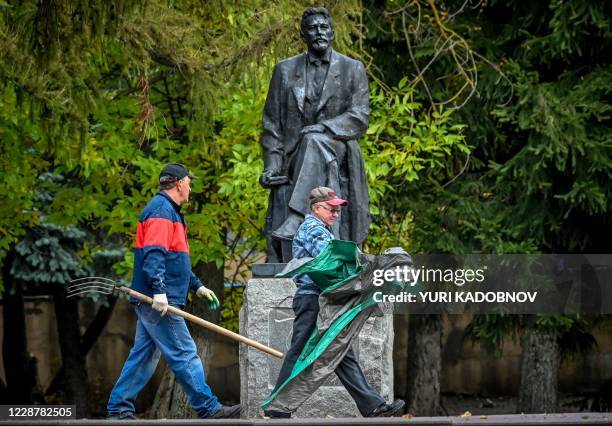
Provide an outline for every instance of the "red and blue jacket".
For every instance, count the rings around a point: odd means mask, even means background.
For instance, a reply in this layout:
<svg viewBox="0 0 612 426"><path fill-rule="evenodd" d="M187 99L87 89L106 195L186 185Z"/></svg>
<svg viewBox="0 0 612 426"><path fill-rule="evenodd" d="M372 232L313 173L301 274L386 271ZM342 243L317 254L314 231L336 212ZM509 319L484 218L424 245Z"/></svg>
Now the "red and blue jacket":
<svg viewBox="0 0 612 426"><path fill-rule="evenodd" d="M166 293L169 304L178 307L184 307L189 290L196 291L202 284L192 271L190 262L188 241L186 231L187 226L179 207L165 192L160 192L151 200L141 213L137 227L132 289L149 296ZM134 302L138 300L131 298Z"/></svg>

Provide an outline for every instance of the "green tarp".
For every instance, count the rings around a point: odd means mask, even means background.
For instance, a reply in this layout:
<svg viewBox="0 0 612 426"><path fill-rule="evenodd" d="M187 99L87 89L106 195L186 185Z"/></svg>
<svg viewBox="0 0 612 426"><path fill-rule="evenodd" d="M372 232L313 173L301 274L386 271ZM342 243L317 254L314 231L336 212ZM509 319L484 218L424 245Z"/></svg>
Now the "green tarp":
<svg viewBox="0 0 612 426"><path fill-rule="evenodd" d="M277 409L293 412L316 390L335 369L349 348L353 338L357 336L368 317L374 313L382 313L373 297L374 292L381 291L385 294L396 294L404 288L403 282L385 282L380 288L372 285L373 271L377 269L386 269L404 265L412 266L411 258L405 251L396 249L375 257L362 253L355 243L339 240L334 240L315 258L292 261L278 277L291 277L305 273L323 290L319 298L319 315L316 328L295 365L289 378L276 389L261 406L266 409Z"/></svg>

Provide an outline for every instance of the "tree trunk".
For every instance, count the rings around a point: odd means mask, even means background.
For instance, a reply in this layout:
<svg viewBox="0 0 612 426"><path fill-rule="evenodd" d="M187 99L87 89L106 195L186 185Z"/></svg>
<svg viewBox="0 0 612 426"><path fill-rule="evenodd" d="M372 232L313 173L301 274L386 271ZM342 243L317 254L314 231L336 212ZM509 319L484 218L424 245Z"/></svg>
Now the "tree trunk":
<svg viewBox="0 0 612 426"><path fill-rule="evenodd" d="M408 358L409 319L410 319L408 315L394 315L393 318L394 323L393 326L395 333L393 345L393 366L394 388L394 398L407 399Z"/></svg>
<svg viewBox="0 0 612 426"><path fill-rule="evenodd" d="M73 299L67 299L62 285L56 285L53 293L60 350L63 364L65 368L65 379L63 388L65 393L65 403L76 405L77 418L89 417L89 406L88 402L89 390L85 355L80 332L77 302Z"/></svg>
<svg viewBox="0 0 612 426"><path fill-rule="evenodd" d="M5 257L2 268L2 278L5 290L3 296L3 322L4 326L3 349L4 370L6 377L5 404L28 404L32 403L33 390L37 384L36 360L27 353L27 340L23 297L21 284L16 282L10 272L13 263L14 251L12 248Z"/></svg>
<svg viewBox="0 0 612 426"><path fill-rule="evenodd" d="M557 395L558 373L560 361L560 354L557 337L554 332L534 328L526 331L522 344L521 379L520 383L518 412L525 413L551 413L556 411L557 405Z"/></svg>
<svg viewBox="0 0 612 426"><path fill-rule="evenodd" d="M435 416L440 414L440 385L441 357L442 319L441 315L412 315L409 320L407 384L407 405L409 413L420 416Z"/></svg>
<svg viewBox="0 0 612 426"><path fill-rule="evenodd" d="M170 370L166 369L159 388L156 394L152 410L150 415L152 419L173 418L197 418L195 411L191 409L189 402L179 383L175 381L175 376ZM217 268L214 263L197 264L193 272L201 278L205 286L214 291L223 307L224 281L223 268ZM192 336L198 349L198 353L204 365L207 374L214 347L217 338L216 334L202 327L194 326L187 322ZM218 323L220 315L220 310L210 312L205 301L199 299L194 295L194 303L188 304L188 312L211 322ZM216 390L212 389L214 395Z"/></svg>

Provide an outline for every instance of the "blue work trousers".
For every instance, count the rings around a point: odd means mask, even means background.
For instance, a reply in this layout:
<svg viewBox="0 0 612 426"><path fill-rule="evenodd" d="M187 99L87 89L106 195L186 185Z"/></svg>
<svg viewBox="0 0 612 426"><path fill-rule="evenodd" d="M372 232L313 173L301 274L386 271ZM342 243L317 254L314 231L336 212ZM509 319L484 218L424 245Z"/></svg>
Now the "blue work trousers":
<svg viewBox="0 0 612 426"><path fill-rule="evenodd" d="M279 387L290 375L294 366L316 326L319 307L318 300L319 296L310 294L295 294L293 301L293 308L295 316L293 324L293 331L290 349L286 352L275 388ZM354 352L351 347L335 370L336 375L354 400L361 414L365 417L386 401L369 385Z"/></svg>
<svg viewBox="0 0 612 426"><path fill-rule="evenodd" d="M205 381L205 374L203 365L197 353L196 346L182 317L169 313L163 316L146 303L138 302L135 308L138 319L134 344L125 363L120 376L110 395L107 407L108 415L115 415L126 413L134 413L135 409L134 402L138 394L150 380L156 368L161 354L163 354L168 366L172 370L187 396L193 408L200 418L205 418L220 409L221 405Z"/></svg>

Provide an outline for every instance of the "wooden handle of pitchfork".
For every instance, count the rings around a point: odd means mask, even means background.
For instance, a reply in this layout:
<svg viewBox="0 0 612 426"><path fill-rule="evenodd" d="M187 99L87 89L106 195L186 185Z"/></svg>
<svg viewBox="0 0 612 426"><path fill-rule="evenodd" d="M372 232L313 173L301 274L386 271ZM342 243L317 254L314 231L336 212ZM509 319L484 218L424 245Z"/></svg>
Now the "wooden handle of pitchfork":
<svg viewBox="0 0 612 426"><path fill-rule="evenodd" d="M238 341L279 358L283 358L283 353L280 352L253 340L219 326L215 324L181 310L172 306L168 306L168 311L182 317L191 322L199 325L215 332L226 336L234 340ZM118 287L119 290L142 301L152 305L153 303L153 299L136 291L126 287Z"/></svg>

